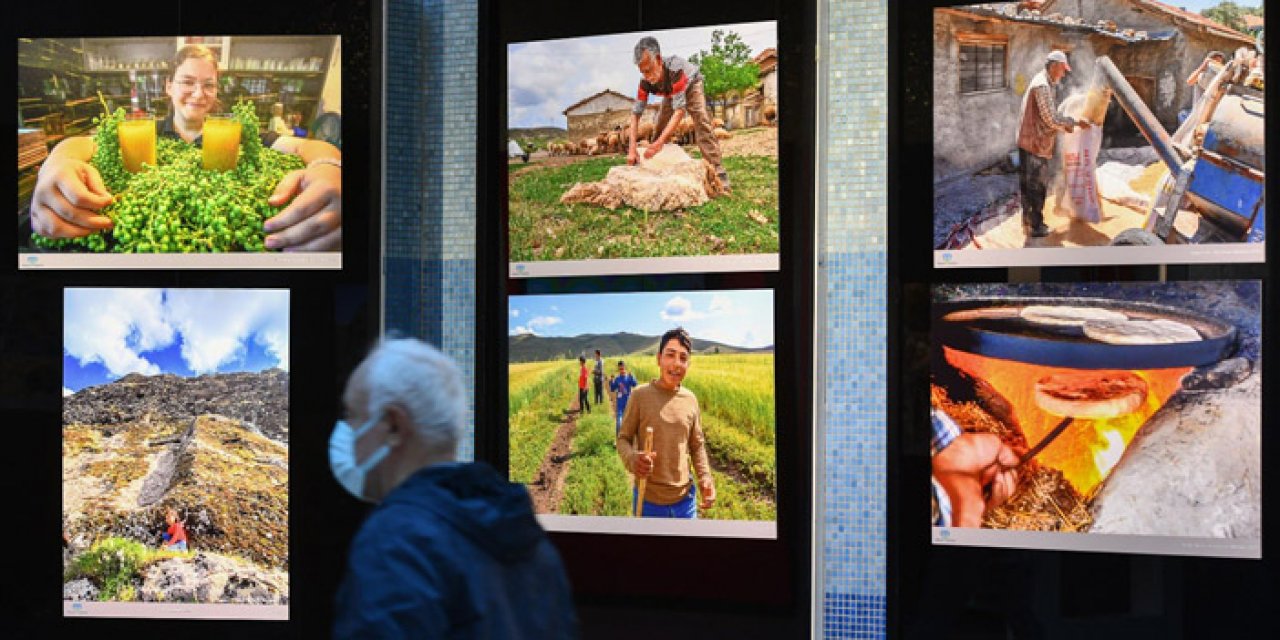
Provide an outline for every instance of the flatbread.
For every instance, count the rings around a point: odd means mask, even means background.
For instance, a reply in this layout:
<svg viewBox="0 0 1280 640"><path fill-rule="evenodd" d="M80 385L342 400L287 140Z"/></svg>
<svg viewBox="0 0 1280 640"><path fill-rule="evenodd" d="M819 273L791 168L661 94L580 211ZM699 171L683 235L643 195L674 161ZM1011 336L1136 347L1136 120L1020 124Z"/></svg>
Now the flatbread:
<svg viewBox="0 0 1280 640"><path fill-rule="evenodd" d="M1180 322L1164 319L1149 320L1135 320L1119 322L1100 320L1086 322L1083 327L1084 335L1096 341L1118 345L1151 345L1193 342L1199 341L1203 338L1193 327Z"/></svg>
<svg viewBox="0 0 1280 640"><path fill-rule="evenodd" d="M1088 371L1084 372L1063 372L1052 374L1041 379L1035 384L1035 401L1040 408L1049 413L1059 416L1090 419L1109 419L1132 413L1141 407L1146 398L1148 387L1146 382L1134 373L1111 371Z"/></svg>
<svg viewBox="0 0 1280 640"><path fill-rule="evenodd" d="M960 310L949 313L942 317L944 321L962 323L989 320L1011 320L1019 317L1019 309L1015 307L984 307L984 308Z"/></svg>
<svg viewBox="0 0 1280 640"><path fill-rule="evenodd" d="M1123 313L1097 307L1073 306L1032 305L1023 308L1019 314L1023 320L1036 324L1062 327L1066 326L1079 327L1090 321L1125 321L1129 318Z"/></svg>

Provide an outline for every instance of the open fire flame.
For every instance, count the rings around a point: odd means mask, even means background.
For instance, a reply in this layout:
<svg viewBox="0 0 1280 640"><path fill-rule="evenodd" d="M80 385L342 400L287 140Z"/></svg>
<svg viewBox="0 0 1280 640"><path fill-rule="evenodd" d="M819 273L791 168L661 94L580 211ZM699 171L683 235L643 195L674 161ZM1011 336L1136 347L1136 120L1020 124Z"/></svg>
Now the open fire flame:
<svg viewBox="0 0 1280 640"><path fill-rule="evenodd" d="M1182 379L1192 368L1179 368L1132 371L1148 384L1148 392L1145 402L1133 413L1109 419L1094 420L1079 418L1074 420L1058 438L1037 455L1036 459L1040 464L1060 470L1068 481L1084 496L1090 497L1118 462L1140 427L1179 389ZM958 369L991 385L1009 401L1029 446L1034 446L1063 419L1041 409L1035 400L1035 383L1052 374L1072 370L980 356L944 347L946 361Z"/></svg>

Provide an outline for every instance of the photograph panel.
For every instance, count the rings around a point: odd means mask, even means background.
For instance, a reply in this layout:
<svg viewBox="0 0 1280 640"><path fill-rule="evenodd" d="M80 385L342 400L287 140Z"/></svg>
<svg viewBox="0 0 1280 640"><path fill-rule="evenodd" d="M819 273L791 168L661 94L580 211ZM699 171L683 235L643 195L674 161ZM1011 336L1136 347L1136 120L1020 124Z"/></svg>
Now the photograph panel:
<svg viewBox="0 0 1280 640"><path fill-rule="evenodd" d="M63 595L66 615L92 616L289 619L289 294L288 290L67 288L64 293L62 464Z"/></svg>
<svg viewBox="0 0 1280 640"><path fill-rule="evenodd" d="M779 233L778 56L776 22L767 21L510 44L507 51L508 246L511 277L759 270L778 270Z"/></svg>
<svg viewBox="0 0 1280 640"><path fill-rule="evenodd" d="M1261 283L1257 281L1213 281L1207 282L990 285L935 285L930 395L934 541L944 543L1189 555L1259 557L1261 550ZM1022 540L1010 532L1034 532Z"/></svg>
<svg viewBox="0 0 1280 640"><path fill-rule="evenodd" d="M544 525L568 530L771 537L777 533L776 423L773 294L769 289L689 292L529 295L511 296L509 304L509 473L513 481L527 484ZM687 331L688 346L676 335L663 344L663 336L678 327ZM648 452L656 453L646 464L636 460Z"/></svg>
<svg viewBox="0 0 1280 640"><path fill-rule="evenodd" d="M114 38L21 38L18 42L18 238L19 268L341 268L342 187L341 134L342 53L338 35L307 36L205 36Z"/></svg>
<svg viewBox="0 0 1280 640"><path fill-rule="evenodd" d="M1234 262L1262 262L1265 258L1265 141L1264 76L1261 32L1234 28L1166 4L1089 0L1039 3L1039 8L1016 3L991 3L933 9L933 244L936 267Z"/></svg>

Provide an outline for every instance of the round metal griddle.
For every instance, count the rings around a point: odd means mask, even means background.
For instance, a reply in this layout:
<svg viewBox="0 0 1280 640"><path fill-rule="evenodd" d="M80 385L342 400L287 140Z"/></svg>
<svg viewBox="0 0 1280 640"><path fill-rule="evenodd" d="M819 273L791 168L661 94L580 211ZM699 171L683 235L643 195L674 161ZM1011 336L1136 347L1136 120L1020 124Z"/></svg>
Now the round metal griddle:
<svg viewBox="0 0 1280 640"><path fill-rule="evenodd" d="M1020 297L1016 298L986 298L933 304L934 343L978 355L1044 366L1080 369L1106 369L1135 370L1201 366L1215 363L1230 355L1235 347L1237 332L1234 326L1219 320L1160 305L1093 298L1057 298ZM1125 313L1132 320L1173 320L1193 327L1202 337L1200 341L1149 345L1118 345L1100 342L1087 337L1080 326L1053 326L1024 320L1019 315L1020 310L1031 305L1085 307L1092 307Z"/></svg>

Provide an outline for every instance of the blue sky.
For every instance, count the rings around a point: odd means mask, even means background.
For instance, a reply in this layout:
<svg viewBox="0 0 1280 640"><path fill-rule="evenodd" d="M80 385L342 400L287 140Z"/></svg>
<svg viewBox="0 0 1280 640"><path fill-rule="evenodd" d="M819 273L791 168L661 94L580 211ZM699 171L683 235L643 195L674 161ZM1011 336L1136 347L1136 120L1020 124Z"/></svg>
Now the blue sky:
<svg viewBox="0 0 1280 640"><path fill-rule="evenodd" d="M147 375L170 373L186 377L209 373L259 371L275 367L289 369L289 295L287 290L67 288L64 292L63 394L106 383L132 372Z"/></svg>
<svg viewBox="0 0 1280 640"><path fill-rule="evenodd" d="M1208 8L1214 7L1221 4L1222 0L1161 0L1166 4L1194 12L1199 13ZM1242 7L1257 7L1262 5L1262 0L1235 0L1235 4Z"/></svg>
<svg viewBox="0 0 1280 640"><path fill-rule="evenodd" d="M513 44L508 47L508 113L510 128L540 127L545 126L566 127L566 120L562 112L568 107L607 88L634 98L640 77L633 61L634 45L641 36L652 35L658 39L664 55L674 54L687 59L698 51L710 49L711 34L716 28L737 32L751 48L752 56L769 47L776 47L776 22L760 22L586 37Z"/></svg>
<svg viewBox="0 0 1280 640"><path fill-rule="evenodd" d="M625 332L655 336L677 326L684 326L695 338L712 340L733 346L760 347L773 345L773 294L771 290L727 290L723 291L691 291L591 294L511 296L509 300L509 335L531 333L542 336L568 337L584 334L603 334Z"/></svg>

